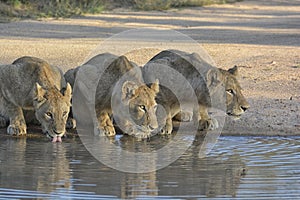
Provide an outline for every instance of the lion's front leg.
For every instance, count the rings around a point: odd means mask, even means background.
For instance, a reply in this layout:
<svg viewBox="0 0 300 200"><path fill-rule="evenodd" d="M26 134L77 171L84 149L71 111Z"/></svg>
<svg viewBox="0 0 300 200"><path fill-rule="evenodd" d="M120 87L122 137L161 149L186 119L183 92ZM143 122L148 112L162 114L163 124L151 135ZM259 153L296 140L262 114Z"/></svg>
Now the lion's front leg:
<svg viewBox="0 0 300 200"><path fill-rule="evenodd" d="M74 118L73 114L72 107L71 107L68 118L66 124L66 129L76 129L77 126L76 121Z"/></svg>
<svg viewBox="0 0 300 200"><path fill-rule="evenodd" d="M174 105L171 109L170 105L165 105L164 108L163 112L157 112L158 117L157 118L161 123L159 124L160 130L159 134L164 135L169 135L172 133L173 129L173 122L172 120L174 115L180 111L179 106Z"/></svg>
<svg viewBox="0 0 300 200"><path fill-rule="evenodd" d="M161 134L164 135L168 135L172 133L173 129L173 124L171 114L169 114L166 119L166 122L164 126L161 130Z"/></svg>
<svg viewBox="0 0 300 200"><path fill-rule="evenodd" d="M17 136L26 134L26 124L23 113L22 108L11 104L10 104L6 106L7 111L10 121L10 123L7 129L7 133L11 135L17 135Z"/></svg>
<svg viewBox="0 0 300 200"><path fill-rule="evenodd" d="M66 129L75 129L77 125L76 124L76 120L74 118L68 117L66 124Z"/></svg>
<svg viewBox="0 0 300 200"><path fill-rule="evenodd" d="M116 134L115 129L113 125L112 121L108 113L106 112L101 112L99 116L98 117L98 128L100 132L100 134L105 134L107 136L114 136Z"/></svg>
<svg viewBox="0 0 300 200"><path fill-rule="evenodd" d="M219 126L218 121L216 119L212 118L208 115L208 112L207 107L200 105L199 106L199 115L200 113L199 127L198 129L202 131L209 130L214 130L218 128Z"/></svg>

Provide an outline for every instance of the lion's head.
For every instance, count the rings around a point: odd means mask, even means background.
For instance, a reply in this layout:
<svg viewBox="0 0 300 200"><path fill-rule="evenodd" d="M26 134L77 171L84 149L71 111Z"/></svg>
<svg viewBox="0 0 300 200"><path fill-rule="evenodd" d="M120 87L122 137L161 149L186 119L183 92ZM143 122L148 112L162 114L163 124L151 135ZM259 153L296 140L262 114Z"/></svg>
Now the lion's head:
<svg viewBox="0 0 300 200"><path fill-rule="evenodd" d="M130 120L127 120L125 130L129 132L127 134L133 135L137 137L144 138L149 136L154 129L158 128L158 124L156 114L157 104L155 99L156 95L159 91L159 85L158 81L152 84L148 88L148 86L144 84L142 85L138 85L134 82L130 81L126 81L122 87L122 102L129 107L128 109Z"/></svg>
<svg viewBox="0 0 300 200"><path fill-rule="evenodd" d="M224 79L226 94L226 101L227 111L226 111L228 115L237 116L239 116L243 114L250 106L248 102L246 100L241 91L242 90L240 85L237 80L236 77L238 73L238 69L236 66L232 68L226 71L227 70L220 70L223 75Z"/></svg>
<svg viewBox="0 0 300 200"><path fill-rule="evenodd" d="M66 128L66 123L70 109L71 103L70 104L72 90L70 85L68 82L66 89L61 92L56 87L46 89L42 88L37 82L35 88L34 107L35 111L35 115L37 119L41 124L44 133L51 137L53 142L61 141L61 137L65 134Z"/></svg>

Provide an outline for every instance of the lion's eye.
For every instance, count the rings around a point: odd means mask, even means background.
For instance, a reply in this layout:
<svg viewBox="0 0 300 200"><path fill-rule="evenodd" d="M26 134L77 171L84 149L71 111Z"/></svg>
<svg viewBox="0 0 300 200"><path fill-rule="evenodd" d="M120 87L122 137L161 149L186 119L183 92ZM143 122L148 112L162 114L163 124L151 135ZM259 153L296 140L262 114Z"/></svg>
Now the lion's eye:
<svg viewBox="0 0 300 200"><path fill-rule="evenodd" d="M146 111L146 107L143 105L139 105L139 108L144 111Z"/></svg>
<svg viewBox="0 0 300 200"><path fill-rule="evenodd" d="M52 113L50 112L46 112L46 115L47 117L52 119Z"/></svg>
<svg viewBox="0 0 300 200"><path fill-rule="evenodd" d="M232 95L235 93L234 90L230 89L228 89L227 92L228 93Z"/></svg>

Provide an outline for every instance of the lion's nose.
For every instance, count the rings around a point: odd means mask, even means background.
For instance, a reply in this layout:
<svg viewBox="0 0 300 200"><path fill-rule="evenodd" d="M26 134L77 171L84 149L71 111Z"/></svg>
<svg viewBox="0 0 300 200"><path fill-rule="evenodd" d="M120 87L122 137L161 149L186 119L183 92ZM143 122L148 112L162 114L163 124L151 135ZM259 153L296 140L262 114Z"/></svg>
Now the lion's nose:
<svg viewBox="0 0 300 200"><path fill-rule="evenodd" d="M156 128L150 125L149 127L150 131L152 131L156 129Z"/></svg>
<svg viewBox="0 0 300 200"><path fill-rule="evenodd" d="M244 105L242 106L241 107L241 108L244 112L251 107L249 106L251 105Z"/></svg>
<svg viewBox="0 0 300 200"><path fill-rule="evenodd" d="M153 123L148 126L151 131L152 131L158 128L158 124L157 123Z"/></svg>
<svg viewBox="0 0 300 200"><path fill-rule="evenodd" d="M60 135L64 133L64 131L53 130L53 131L56 135Z"/></svg>

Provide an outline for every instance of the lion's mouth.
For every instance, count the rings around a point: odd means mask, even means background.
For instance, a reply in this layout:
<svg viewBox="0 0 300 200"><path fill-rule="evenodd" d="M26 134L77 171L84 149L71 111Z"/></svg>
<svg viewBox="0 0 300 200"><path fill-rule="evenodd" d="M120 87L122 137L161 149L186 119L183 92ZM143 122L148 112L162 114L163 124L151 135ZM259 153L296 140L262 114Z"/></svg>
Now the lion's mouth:
<svg viewBox="0 0 300 200"><path fill-rule="evenodd" d="M156 129L151 128L148 126L137 126L137 130L141 132L145 133L149 135L153 133L155 133Z"/></svg>
<svg viewBox="0 0 300 200"><path fill-rule="evenodd" d="M227 115L232 116L238 117L242 115L240 114L236 114L229 112L227 112Z"/></svg>
<svg viewBox="0 0 300 200"><path fill-rule="evenodd" d="M62 142L61 136L54 136L52 139L52 141L53 143L58 142Z"/></svg>
<svg viewBox="0 0 300 200"><path fill-rule="evenodd" d="M131 135L135 135L134 136L141 139L148 138L152 135L151 132L151 131L148 127L142 126L137 125L134 130Z"/></svg>
<svg viewBox="0 0 300 200"><path fill-rule="evenodd" d="M50 138L51 142L55 143L58 142L62 142L62 136L63 138L64 134L51 134L48 132L47 131L47 136Z"/></svg>
<svg viewBox="0 0 300 200"><path fill-rule="evenodd" d="M227 115L231 116L234 120L239 120L241 116L241 114L236 114L228 112L227 111Z"/></svg>

